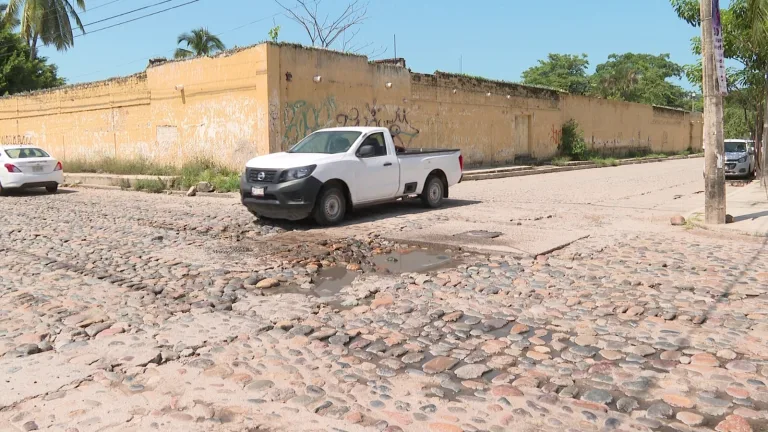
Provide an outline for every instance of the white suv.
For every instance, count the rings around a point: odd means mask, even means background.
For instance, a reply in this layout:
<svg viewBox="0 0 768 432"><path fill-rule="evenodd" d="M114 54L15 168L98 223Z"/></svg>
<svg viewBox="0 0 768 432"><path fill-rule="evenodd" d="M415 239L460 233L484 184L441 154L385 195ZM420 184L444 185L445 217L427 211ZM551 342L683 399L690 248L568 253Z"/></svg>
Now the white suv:
<svg viewBox="0 0 768 432"><path fill-rule="evenodd" d="M9 189L45 188L50 193L56 193L60 184L64 182L62 163L43 150L34 146L20 145L0 146L0 195Z"/></svg>

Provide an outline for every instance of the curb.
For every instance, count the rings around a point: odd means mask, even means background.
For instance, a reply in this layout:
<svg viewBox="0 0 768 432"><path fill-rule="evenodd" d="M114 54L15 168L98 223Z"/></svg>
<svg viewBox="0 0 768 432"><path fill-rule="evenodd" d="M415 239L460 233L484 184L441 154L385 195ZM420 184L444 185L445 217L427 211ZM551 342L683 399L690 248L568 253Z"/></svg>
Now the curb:
<svg viewBox="0 0 768 432"><path fill-rule="evenodd" d="M752 232L739 229L725 228L726 226L732 224L714 225L708 225L703 222L702 221L704 214L700 212L690 213L689 218L686 218L686 222L697 228L704 230L721 234L738 235L760 238L768 238L768 232Z"/></svg>
<svg viewBox="0 0 768 432"><path fill-rule="evenodd" d="M574 162L573 165L568 165L560 167L551 166L539 167L532 167L528 166L518 167L502 168L485 170L473 175L471 171L466 173L462 181L474 181L526 176L559 172L565 172L585 169L600 168L609 168L617 166L663 162L673 160L703 158L703 154L697 154L685 156L673 156L666 158L662 158L644 159L643 158L618 160L618 165L612 166L599 166L596 164L585 161L581 162Z"/></svg>
<svg viewBox="0 0 768 432"><path fill-rule="evenodd" d="M768 237L768 232L751 232L740 229L726 228L726 226L733 224L709 225L703 222L705 208L701 207L688 213L685 216L686 223L689 223L695 227L708 231L724 234L737 235L743 235L751 237L759 237L761 238ZM734 197L746 192L748 188L742 188L726 196L726 202L729 197Z"/></svg>

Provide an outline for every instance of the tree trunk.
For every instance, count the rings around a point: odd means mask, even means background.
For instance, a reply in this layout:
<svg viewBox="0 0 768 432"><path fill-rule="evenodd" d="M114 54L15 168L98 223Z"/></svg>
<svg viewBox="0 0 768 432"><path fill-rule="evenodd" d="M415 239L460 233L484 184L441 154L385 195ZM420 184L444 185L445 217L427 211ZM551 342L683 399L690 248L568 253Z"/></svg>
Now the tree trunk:
<svg viewBox="0 0 768 432"><path fill-rule="evenodd" d="M710 224L724 224L726 219L725 186L725 171L723 125L723 109L722 96L718 88L717 72L714 49L713 2L709 0L702 0L700 4L700 11L702 35L703 75L704 110L704 117L703 143L705 150L705 223Z"/></svg>
<svg viewBox="0 0 768 432"><path fill-rule="evenodd" d="M30 44L29 42L30 52L30 59L34 61L37 57L37 45L39 37L36 33L31 39Z"/></svg>

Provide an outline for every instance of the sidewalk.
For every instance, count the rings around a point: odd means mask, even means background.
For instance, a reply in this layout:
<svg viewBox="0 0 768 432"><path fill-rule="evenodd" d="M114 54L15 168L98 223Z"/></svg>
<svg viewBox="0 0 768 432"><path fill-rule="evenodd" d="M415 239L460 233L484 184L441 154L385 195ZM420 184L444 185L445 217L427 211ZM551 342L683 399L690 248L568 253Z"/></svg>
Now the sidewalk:
<svg viewBox="0 0 768 432"><path fill-rule="evenodd" d="M704 207L691 212L686 219L695 225L702 228L722 232L732 232L736 234L744 234L753 236L768 237L768 195L758 179L743 187L726 186L728 191L726 199L726 212L733 217L733 222L725 225L704 225Z"/></svg>
<svg viewBox="0 0 768 432"><path fill-rule="evenodd" d="M587 169L600 168L606 168L612 166L630 165L660 162L690 158L702 158L704 154L694 154L686 156L681 155L662 158L640 158L620 159L615 161L616 165L600 166L590 161L576 161L568 162L562 166L547 165L537 166L526 166L520 165L482 169L473 169L464 171L463 181L489 180L501 178L525 176Z"/></svg>

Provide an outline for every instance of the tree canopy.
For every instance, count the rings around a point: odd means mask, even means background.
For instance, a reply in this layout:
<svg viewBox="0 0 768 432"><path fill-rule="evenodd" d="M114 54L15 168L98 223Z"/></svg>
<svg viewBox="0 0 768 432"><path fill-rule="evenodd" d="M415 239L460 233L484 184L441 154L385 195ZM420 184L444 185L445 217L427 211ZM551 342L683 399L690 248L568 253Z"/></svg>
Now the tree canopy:
<svg viewBox="0 0 768 432"><path fill-rule="evenodd" d="M72 19L81 32L86 32L78 14L77 9L85 11L86 7L85 0L9 0L6 12L3 18L6 23L19 23L19 31L21 36L32 49L31 54L35 58L38 39L46 45L52 45L58 50L62 51L74 46L74 37L72 25Z"/></svg>
<svg viewBox="0 0 768 432"><path fill-rule="evenodd" d="M669 54L658 55L626 53L621 55L613 54L609 56L608 61L597 66L595 73L592 77L594 94L604 98L633 102L682 108L688 105L688 98L685 90L681 87L668 81L672 78L681 78L683 74L683 68L670 60Z"/></svg>
<svg viewBox="0 0 768 432"><path fill-rule="evenodd" d="M587 55L549 54L546 60L540 60L538 64L523 72L522 79L524 84L552 87L575 94L596 96L611 99L681 108L689 107L690 101L688 93L681 87L668 80L684 76L683 67L671 61L668 54L658 55L627 53L610 55L607 61L596 66L595 73L590 76L587 70L589 63Z"/></svg>
<svg viewBox="0 0 768 432"><path fill-rule="evenodd" d="M35 90L56 87L64 84L65 80L57 75L57 66L47 63L46 57L31 57L31 49L21 37L7 28L0 28L0 95L6 95Z"/></svg>
<svg viewBox="0 0 768 432"><path fill-rule="evenodd" d="M549 53L547 60L539 60L538 65L530 68L522 73L523 84L534 85L550 87L570 92L570 93L583 95L589 93L590 89L590 80L587 71L589 64L586 54L577 55L563 54L557 54Z"/></svg>
<svg viewBox="0 0 768 432"><path fill-rule="evenodd" d="M180 35L177 40L177 44L186 44L186 48L178 48L175 53L175 58L179 59L204 55L210 55L219 51L224 51L226 47L219 37L211 33L205 28L193 29L190 33L184 33Z"/></svg>
<svg viewBox="0 0 768 432"><path fill-rule="evenodd" d="M768 1L764 0L730 0L728 8L721 10L721 16L725 57L734 61L738 66L728 68L728 88L729 94L724 101L724 127L726 137L744 137L745 134L760 138L762 130L756 125L762 123L763 109L765 105L763 92L766 87L765 76L768 66ZM695 27L700 27L699 0L669 0L679 18ZM702 75L701 61L694 64L685 66L685 75L692 84L701 89ZM701 56L701 39L698 35L691 40L692 53Z"/></svg>

